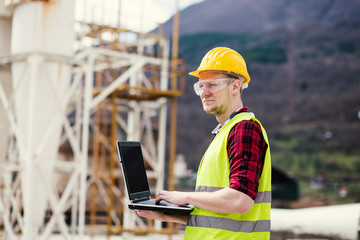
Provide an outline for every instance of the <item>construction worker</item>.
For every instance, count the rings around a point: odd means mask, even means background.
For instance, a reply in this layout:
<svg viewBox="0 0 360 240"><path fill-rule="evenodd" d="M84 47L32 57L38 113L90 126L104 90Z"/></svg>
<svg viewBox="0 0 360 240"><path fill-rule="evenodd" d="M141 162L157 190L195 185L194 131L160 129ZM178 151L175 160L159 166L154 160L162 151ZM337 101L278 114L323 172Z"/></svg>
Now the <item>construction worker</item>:
<svg viewBox="0 0 360 240"><path fill-rule="evenodd" d="M195 192L159 191L156 201L164 200L179 205L190 204L195 206L190 215L173 215L157 212L138 210L138 215L153 219L170 222L178 222L186 224L184 239L270 239L271 179L271 162L269 145L266 133L260 122L243 105L241 96L243 89L247 87L250 80L245 61L240 54L230 48L218 47L209 51L203 58L197 70L188 74L200 78L194 85L195 93L200 96L205 112L214 114L219 124L213 131L215 136L201 160L197 176Z"/></svg>

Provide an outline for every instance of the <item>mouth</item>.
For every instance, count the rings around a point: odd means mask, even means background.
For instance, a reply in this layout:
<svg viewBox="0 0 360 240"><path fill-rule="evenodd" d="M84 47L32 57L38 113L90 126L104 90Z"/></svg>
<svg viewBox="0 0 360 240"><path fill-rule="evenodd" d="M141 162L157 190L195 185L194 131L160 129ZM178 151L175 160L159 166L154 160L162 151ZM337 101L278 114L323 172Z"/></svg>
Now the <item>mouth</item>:
<svg viewBox="0 0 360 240"><path fill-rule="evenodd" d="M208 104L214 101L209 99L208 99L204 99L202 100L203 104Z"/></svg>
<svg viewBox="0 0 360 240"><path fill-rule="evenodd" d="M202 102L203 106L204 107L212 107L214 104L214 100L205 100Z"/></svg>

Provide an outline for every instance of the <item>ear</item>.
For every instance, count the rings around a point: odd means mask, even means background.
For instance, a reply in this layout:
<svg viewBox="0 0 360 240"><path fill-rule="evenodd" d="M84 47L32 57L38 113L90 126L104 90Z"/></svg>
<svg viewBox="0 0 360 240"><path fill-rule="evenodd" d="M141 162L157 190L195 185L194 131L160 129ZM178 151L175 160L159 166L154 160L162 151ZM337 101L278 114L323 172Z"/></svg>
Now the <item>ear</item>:
<svg viewBox="0 0 360 240"><path fill-rule="evenodd" d="M235 80L232 84L231 90L233 94L237 94L239 92L240 94L241 90L241 84L240 80Z"/></svg>

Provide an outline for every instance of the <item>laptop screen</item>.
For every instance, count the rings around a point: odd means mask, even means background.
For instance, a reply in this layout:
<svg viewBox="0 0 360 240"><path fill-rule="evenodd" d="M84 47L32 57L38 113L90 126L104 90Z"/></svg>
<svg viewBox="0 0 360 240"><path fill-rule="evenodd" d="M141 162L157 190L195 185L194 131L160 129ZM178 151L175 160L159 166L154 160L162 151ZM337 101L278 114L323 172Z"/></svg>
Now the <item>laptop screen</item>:
<svg viewBox="0 0 360 240"><path fill-rule="evenodd" d="M120 158L122 162L123 172L130 200L133 200L139 198L149 197L150 195L149 187L145 168L140 142L132 142L118 141L118 149L120 154Z"/></svg>

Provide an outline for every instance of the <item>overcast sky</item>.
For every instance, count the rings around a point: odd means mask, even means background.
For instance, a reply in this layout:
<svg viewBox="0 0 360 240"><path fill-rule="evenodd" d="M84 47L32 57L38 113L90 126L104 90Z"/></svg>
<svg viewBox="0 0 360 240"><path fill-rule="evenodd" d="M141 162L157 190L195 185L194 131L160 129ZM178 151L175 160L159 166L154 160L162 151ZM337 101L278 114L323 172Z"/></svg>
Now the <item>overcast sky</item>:
<svg viewBox="0 0 360 240"><path fill-rule="evenodd" d="M94 22L111 25L115 25L118 21L119 6L120 4L120 22L121 26L137 31L146 32L155 28L159 23L163 23L173 15L176 10L177 1L181 10L192 4L203 1L204 0L77 0L76 5L76 20L84 20L88 22Z"/></svg>

